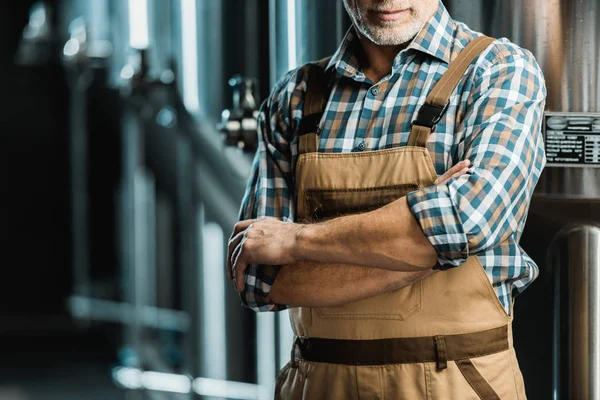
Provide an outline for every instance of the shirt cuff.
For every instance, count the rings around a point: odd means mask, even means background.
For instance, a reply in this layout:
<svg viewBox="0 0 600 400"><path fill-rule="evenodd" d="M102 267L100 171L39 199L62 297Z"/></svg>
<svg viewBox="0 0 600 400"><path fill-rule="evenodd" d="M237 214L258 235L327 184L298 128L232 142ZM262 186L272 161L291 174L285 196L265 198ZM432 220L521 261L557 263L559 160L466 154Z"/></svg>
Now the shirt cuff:
<svg viewBox="0 0 600 400"><path fill-rule="evenodd" d="M256 312L272 312L284 310L288 306L281 304L277 304L271 301L270 296L271 287L275 280L281 266L261 265L252 264L248 266L245 277L245 286L244 291L240 293L240 297L242 305Z"/></svg>
<svg viewBox="0 0 600 400"><path fill-rule="evenodd" d="M424 188L407 194L408 206L428 239L438 254L438 262L434 269L444 270L462 265L467 259L469 255L467 236L464 231L461 219L446 184L442 184Z"/></svg>

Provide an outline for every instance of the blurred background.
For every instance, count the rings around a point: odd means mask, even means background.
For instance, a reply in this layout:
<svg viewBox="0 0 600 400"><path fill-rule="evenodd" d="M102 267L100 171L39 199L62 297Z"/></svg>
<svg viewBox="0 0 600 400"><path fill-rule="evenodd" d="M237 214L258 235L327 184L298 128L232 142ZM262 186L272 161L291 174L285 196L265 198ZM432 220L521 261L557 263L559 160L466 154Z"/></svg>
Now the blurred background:
<svg viewBox="0 0 600 400"><path fill-rule="evenodd" d="M0 201L1 266L0 293L0 400L139 399L270 399L277 372L289 359L292 337L286 312L258 314L245 310L224 274L226 243L236 219L256 145L256 112L273 85L285 72L304 63L333 54L350 25L341 0L24 0L3 4L0 14L0 75L3 79L0 144L2 194ZM534 52L546 75L549 94L546 135L551 135L550 161L536 191L522 245L540 266L542 276L516 302L515 342L530 399L600 398L599 232L600 164L600 0L451 0L443 1L455 18L488 35L505 36ZM579 133L565 136L575 126Z"/></svg>

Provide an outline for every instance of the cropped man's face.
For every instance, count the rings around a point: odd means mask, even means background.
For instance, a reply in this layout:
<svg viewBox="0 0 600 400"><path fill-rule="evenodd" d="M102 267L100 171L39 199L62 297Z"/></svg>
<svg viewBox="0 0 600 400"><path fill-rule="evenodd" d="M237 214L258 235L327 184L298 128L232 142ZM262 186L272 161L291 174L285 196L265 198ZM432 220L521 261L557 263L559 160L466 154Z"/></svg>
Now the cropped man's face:
<svg viewBox="0 0 600 400"><path fill-rule="evenodd" d="M346 9L358 31L364 36L377 45L400 45L409 41L419 32L434 13L438 6L438 0L343 0Z"/></svg>

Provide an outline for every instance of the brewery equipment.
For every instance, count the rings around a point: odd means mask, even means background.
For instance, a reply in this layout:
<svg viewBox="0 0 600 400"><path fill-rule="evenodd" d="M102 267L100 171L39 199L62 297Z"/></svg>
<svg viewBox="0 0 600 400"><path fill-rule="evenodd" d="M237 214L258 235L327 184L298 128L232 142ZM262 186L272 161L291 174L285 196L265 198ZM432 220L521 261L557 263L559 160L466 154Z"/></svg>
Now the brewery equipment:
<svg viewBox="0 0 600 400"><path fill-rule="evenodd" d="M525 380L528 397L532 399L600 399L600 368L599 335L600 307L598 272L600 263L600 109L600 0L506 0L490 2L453 0L446 2L452 15L494 37L506 37L533 53L544 72L548 93L543 125L547 164L535 191L521 245L540 267L540 277L515 301L515 345Z"/></svg>

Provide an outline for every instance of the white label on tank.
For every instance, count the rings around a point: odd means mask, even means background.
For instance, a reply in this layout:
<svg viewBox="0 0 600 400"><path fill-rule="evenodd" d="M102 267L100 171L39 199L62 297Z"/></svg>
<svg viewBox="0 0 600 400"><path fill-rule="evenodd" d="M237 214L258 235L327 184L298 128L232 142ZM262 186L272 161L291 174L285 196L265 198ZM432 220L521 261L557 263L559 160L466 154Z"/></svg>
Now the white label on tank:
<svg viewBox="0 0 600 400"><path fill-rule="evenodd" d="M547 112L544 116L543 129L547 162L548 166L566 165L577 166L600 166L600 113L565 113Z"/></svg>

